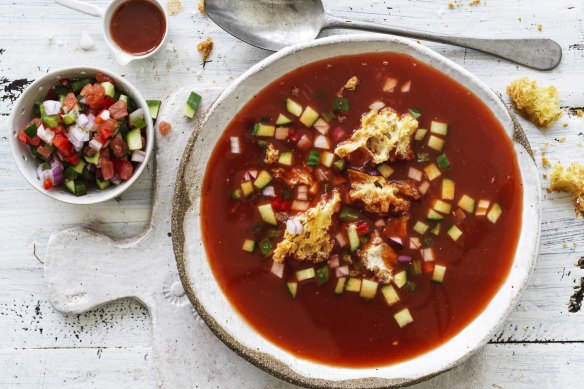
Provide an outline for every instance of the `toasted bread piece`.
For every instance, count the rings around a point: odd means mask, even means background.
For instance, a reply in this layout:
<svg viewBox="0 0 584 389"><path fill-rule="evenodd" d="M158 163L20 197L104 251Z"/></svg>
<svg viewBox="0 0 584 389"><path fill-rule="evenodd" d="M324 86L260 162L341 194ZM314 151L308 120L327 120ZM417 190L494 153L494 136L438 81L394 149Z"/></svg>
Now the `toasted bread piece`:
<svg viewBox="0 0 584 389"><path fill-rule="evenodd" d="M382 239L378 231L374 231L371 236L371 238L358 252L360 261L366 268L374 273L378 281L382 284L389 284L393 278L393 268L397 259L397 255L393 249L386 243Z"/></svg>
<svg viewBox="0 0 584 389"><path fill-rule="evenodd" d="M272 143L268 143L266 147L264 159L265 164L273 164L277 162L279 158L280 154L279 150L274 147Z"/></svg>
<svg viewBox="0 0 584 389"><path fill-rule="evenodd" d="M417 200L421 198L417 188L404 182L388 181L383 176L373 176L354 170L348 170L348 176L351 184L351 188L349 192L349 201L361 204L365 211L383 216L390 212L395 213L400 213L409 210L411 203L410 199Z"/></svg>
<svg viewBox="0 0 584 389"><path fill-rule="evenodd" d="M584 166L574 161L566 170L561 164L557 163L554 167L550 177L550 184L549 191L566 192L573 194L575 208L579 217L584 213Z"/></svg>
<svg viewBox="0 0 584 389"><path fill-rule="evenodd" d="M281 263L285 260L287 256L291 256L295 259L301 261L308 260L317 263L327 260L334 245L334 241L328 231L332 223L332 216L339 210L341 201L339 193L335 190L329 200L323 199L314 207L294 217L302 224L303 228L302 233L295 235L286 230L282 241L278 243L274 251L273 258L275 262Z"/></svg>
<svg viewBox="0 0 584 389"><path fill-rule="evenodd" d="M411 143L413 135L418 126L417 120L411 114L405 114L400 117L390 108L384 108L382 111L372 110L361 118L361 126L353 133L349 139L338 144L335 150L335 154L342 158L346 157L357 149L362 148L371 155L373 163L377 164L390 160L409 160L413 159L413 154Z"/></svg>
<svg viewBox="0 0 584 389"><path fill-rule="evenodd" d="M508 86L506 90L515 108L525 117L539 127L546 128L558 120L562 114L560 107L559 93L553 85L546 88L538 88L536 81L524 77L514 81Z"/></svg>
<svg viewBox="0 0 584 389"><path fill-rule="evenodd" d="M313 176L309 170L304 168L294 167L288 169L281 167L277 167L272 169L272 174L274 178L283 180L288 186L293 187L300 185L306 185L310 187L314 182Z"/></svg>
<svg viewBox="0 0 584 389"><path fill-rule="evenodd" d="M344 89L349 90L355 90L359 82L359 80L355 75L348 80L344 86Z"/></svg>

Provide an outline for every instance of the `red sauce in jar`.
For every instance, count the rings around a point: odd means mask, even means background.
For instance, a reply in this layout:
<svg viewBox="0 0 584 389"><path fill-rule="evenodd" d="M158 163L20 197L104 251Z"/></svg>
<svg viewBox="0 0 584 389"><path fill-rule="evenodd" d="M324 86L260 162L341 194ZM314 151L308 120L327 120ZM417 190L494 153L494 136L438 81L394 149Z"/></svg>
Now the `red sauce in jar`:
<svg viewBox="0 0 584 389"><path fill-rule="evenodd" d="M110 32L113 40L119 47L130 54L139 55L143 55L152 51L158 47L164 38L166 27L165 17L162 10L155 3L145 0L129 0L121 4L114 12L110 24Z"/></svg>

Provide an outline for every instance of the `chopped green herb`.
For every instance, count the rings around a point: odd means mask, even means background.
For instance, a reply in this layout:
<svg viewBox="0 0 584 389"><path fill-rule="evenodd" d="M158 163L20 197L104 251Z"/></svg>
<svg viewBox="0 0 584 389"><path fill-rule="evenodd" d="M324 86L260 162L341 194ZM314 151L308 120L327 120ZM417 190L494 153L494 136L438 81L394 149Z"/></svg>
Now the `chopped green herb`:
<svg viewBox="0 0 584 389"><path fill-rule="evenodd" d="M250 130L251 134L255 136L256 135L259 128L259 123L257 123L253 124L250 128Z"/></svg>
<svg viewBox="0 0 584 389"><path fill-rule="evenodd" d="M426 162L430 161L430 157L429 153L421 152L423 153L418 153L416 157L417 162L420 163Z"/></svg>
<svg viewBox="0 0 584 389"><path fill-rule="evenodd" d="M446 155L445 154L441 154L436 158L436 162L438 166L442 169L447 169L451 167L450 163Z"/></svg>
<svg viewBox="0 0 584 389"><path fill-rule="evenodd" d="M425 235L422 239L422 243L424 247L430 247L432 245L433 241L431 237L427 235Z"/></svg>
<svg viewBox="0 0 584 389"><path fill-rule="evenodd" d="M272 251L272 245L269 239L265 238L267 239L262 239L259 243L259 247L261 255L265 257L266 256Z"/></svg>
<svg viewBox="0 0 584 389"><path fill-rule="evenodd" d="M329 122L335 118L335 114L331 111L330 110L322 113L321 112L321 116L325 121Z"/></svg>
<svg viewBox="0 0 584 389"><path fill-rule="evenodd" d="M232 191L231 196L232 199L241 199L243 196L242 190L239 188L237 188Z"/></svg>
<svg viewBox="0 0 584 389"><path fill-rule="evenodd" d="M348 111L349 109L349 103L348 99L340 97L335 97L334 101L333 102L333 110L338 111Z"/></svg>
<svg viewBox="0 0 584 389"><path fill-rule="evenodd" d="M309 166L314 167L318 166L320 159L320 154L318 151L314 150L310 150L307 155L307 160L306 164Z"/></svg>
<svg viewBox="0 0 584 389"><path fill-rule="evenodd" d="M293 195L293 193L292 189L288 188L287 187L284 191L284 192L283 198L286 200L291 200Z"/></svg>
<svg viewBox="0 0 584 389"><path fill-rule="evenodd" d="M316 277L317 281L320 285L324 284L328 281L329 277L329 270L327 266L325 266L316 270Z"/></svg>
<svg viewBox="0 0 584 389"><path fill-rule="evenodd" d="M355 209L351 208L347 206L344 206L341 211L339 217L341 220L350 221L355 221L359 219L360 215L359 211Z"/></svg>
<svg viewBox="0 0 584 389"><path fill-rule="evenodd" d="M415 118L417 119L418 118L422 115L420 111L416 108L411 108L410 110L409 108L409 113Z"/></svg>

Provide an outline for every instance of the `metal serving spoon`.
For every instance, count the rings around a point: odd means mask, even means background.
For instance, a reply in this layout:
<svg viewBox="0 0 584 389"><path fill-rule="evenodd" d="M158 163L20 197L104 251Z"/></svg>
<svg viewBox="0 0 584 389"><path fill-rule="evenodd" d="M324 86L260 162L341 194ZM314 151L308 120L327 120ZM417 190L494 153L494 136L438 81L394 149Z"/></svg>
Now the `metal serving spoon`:
<svg viewBox="0 0 584 389"><path fill-rule="evenodd" d="M338 28L357 29L384 33L454 45L486 52L535 69L548 70L555 68L561 62L562 50L558 43L550 39L486 39L459 37L377 24L368 22L340 19L326 13L320 0L205 0L205 6L208 16L218 25L228 33L252 45L268 50L275 51L290 45L315 39L323 29Z"/></svg>

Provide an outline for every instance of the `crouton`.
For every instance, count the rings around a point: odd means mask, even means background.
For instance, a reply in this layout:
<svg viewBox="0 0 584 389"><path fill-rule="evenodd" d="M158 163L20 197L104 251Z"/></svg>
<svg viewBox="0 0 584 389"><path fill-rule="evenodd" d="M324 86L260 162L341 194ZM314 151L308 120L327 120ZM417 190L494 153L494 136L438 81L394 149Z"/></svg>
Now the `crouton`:
<svg viewBox="0 0 584 389"><path fill-rule="evenodd" d="M385 242L383 240L378 232L374 231L371 236L371 239L358 251L359 258L364 267L368 270L373 272L378 281L382 284L389 284L393 278L393 268L397 259L397 255L393 249Z"/></svg>
<svg viewBox="0 0 584 389"><path fill-rule="evenodd" d="M553 169L550 178L550 186L548 191L565 192L571 193L573 195L575 208L578 215L584 214L584 166L574 161L566 170L558 162Z"/></svg>
<svg viewBox="0 0 584 389"><path fill-rule="evenodd" d="M273 164L277 162L278 162L280 153L278 149L275 148L272 144L273 143L269 143L266 147L264 161L267 164Z"/></svg>
<svg viewBox="0 0 584 389"><path fill-rule="evenodd" d="M352 169L348 171L348 176L351 184L351 188L349 192L349 201L361 204L365 211L383 216L390 212L395 213L400 213L409 210L411 203L410 199L417 200L421 198L417 188L404 182L388 181L383 176L372 176Z"/></svg>
<svg viewBox="0 0 584 389"><path fill-rule="evenodd" d="M214 45L213 41L210 37L198 43L197 48L202 57L203 62L206 62L212 50Z"/></svg>
<svg viewBox="0 0 584 389"><path fill-rule="evenodd" d="M547 128L561 117L562 113L560 109L559 93L553 85L546 88L537 88L537 82L525 77L514 81L508 86L506 90L514 106L519 112L536 125L541 128Z"/></svg>
<svg viewBox="0 0 584 389"><path fill-rule="evenodd" d="M361 125L352 135L349 139L338 144L335 150L335 154L342 158L346 157L357 149L362 148L368 152L372 158L373 163L378 164L390 160L409 160L413 159L413 153L411 145L412 138L415 131L418 127L418 122L412 115L406 114L399 118L397 114L391 109L386 108L380 111L372 110L361 118Z"/></svg>
<svg viewBox="0 0 584 389"><path fill-rule="evenodd" d="M355 90L359 82L359 80L355 75L348 80L344 86L344 89L349 90Z"/></svg>
<svg viewBox="0 0 584 389"><path fill-rule="evenodd" d="M279 179L284 181L288 186L293 187L299 185L303 185L312 186L314 181L311 172L304 168L294 167L290 169L286 169L282 167L272 168L272 175L275 179Z"/></svg>
<svg viewBox="0 0 584 389"><path fill-rule="evenodd" d="M277 244L273 254L273 261L280 263L284 262L287 256L291 256L295 259L301 261L308 260L317 263L327 260L334 245L334 241L328 231L332 223L332 216L339 210L341 201L339 193L335 190L329 200L323 199L314 207L294 217L303 225L303 231L299 234L294 235L287 230L285 231L283 240Z"/></svg>

